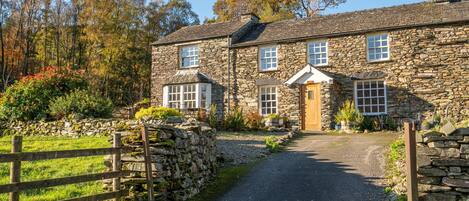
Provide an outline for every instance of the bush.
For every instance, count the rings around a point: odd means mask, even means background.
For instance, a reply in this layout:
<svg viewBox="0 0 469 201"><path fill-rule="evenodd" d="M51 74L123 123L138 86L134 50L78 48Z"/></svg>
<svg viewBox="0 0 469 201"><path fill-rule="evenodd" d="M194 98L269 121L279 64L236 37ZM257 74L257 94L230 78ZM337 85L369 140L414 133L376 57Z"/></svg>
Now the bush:
<svg viewBox="0 0 469 201"><path fill-rule="evenodd" d="M56 98L64 95L76 89L84 89L88 87L88 82L81 77L78 73L58 73L58 69L50 68L44 72L36 74L32 76L25 77L8 88L7 89L0 101L0 118L4 120L20 120L25 121L30 120L45 119L49 117L49 103Z"/></svg>
<svg viewBox="0 0 469 201"><path fill-rule="evenodd" d="M253 112L249 112L246 116L246 124L247 128L251 129L252 130L257 130L263 127L263 126L262 122L263 118L258 112L252 111Z"/></svg>
<svg viewBox="0 0 469 201"><path fill-rule="evenodd" d="M278 139L276 137L272 136L265 138L265 142L267 149L271 152L276 152L280 151L280 144L278 143Z"/></svg>
<svg viewBox="0 0 469 201"><path fill-rule="evenodd" d="M278 114L275 113L267 115L267 117L266 118L271 120L274 119L279 119L282 117Z"/></svg>
<svg viewBox="0 0 469 201"><path fill-rule="evenodd" d="M217 112L217 106L214 104L212 104L210 108L210 109L207 119L209 125L213 128L217 128L218 121Z"/></svg>
<svg viewBox="0 0 469 201"><path fill-rule="evenodd" d="M80 90L76 90L64 96L56 98L51 102L49 106L50 113L55 119L60 119L69 115L77 115L83 117L106 118L112 116L113 105L111 100L93 95L88 91Z"/></svg>
<svg viewBox="0 0 469 201"><path fill-rule="evenodd" d="M338 124L344 121L348 123L350 122L355 123L357 123L357 121L363 121L363 117L359 111L358 110L357 111L353 102L347 99L339 110L335 117L335 120Z"/></svg>
<svg viewBox="0 0 469 201"><path fill-rule="evenodd" d="M236 108L235 109L229 112L226 116L224 124L225 125L225 129L235 131L239 131L244 129L245 127L245 122L242 109Z"/></svg>
<svg viewBox="0 0 469 201"><path fill-rule="evenodd" d="M208 118L207 117L207 113L205 109L199 108L197 112L197 120L201 122L207 122Z"/></svg>
<svg viewBox="0 0 469 201"><path fill-rule="evenodd" d="M182 113L181 113L177 110L172 108L158 107L150 107L148 108L144 108L140 110L135 114L135 118L139 120L146 118L161 120L165 120L169 118L170 117L182 117Z"/></svg>

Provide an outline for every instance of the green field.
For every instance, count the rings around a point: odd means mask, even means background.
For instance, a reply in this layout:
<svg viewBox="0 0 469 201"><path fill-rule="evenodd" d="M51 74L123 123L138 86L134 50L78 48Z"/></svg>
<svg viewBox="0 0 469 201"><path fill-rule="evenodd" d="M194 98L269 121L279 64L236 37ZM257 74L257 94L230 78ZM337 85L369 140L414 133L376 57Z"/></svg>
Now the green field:
<svg viewBox="0 0 469 201"><path fill-rule="evenodd" d="M93 157L83 157L67 159L62 159L28 162L22 162L21 181L30 181L78 175L105 172L104 160L104 156L95 156ZM93 148L102 148L111 146L106 137L87 137L77 138L55 137L25 137L23 140L23 152L42 151L67 150ZM57 200L95 194L103 191L103 186L101 182L90 182L78 184L25 191L21 193L20 201L40 201ZM9 184L9 163L0 163L0 184ZM0 137L0 153L9 153L11 149L11 137ZM8 194L0 194L0 200L8 200Z"/></svg>

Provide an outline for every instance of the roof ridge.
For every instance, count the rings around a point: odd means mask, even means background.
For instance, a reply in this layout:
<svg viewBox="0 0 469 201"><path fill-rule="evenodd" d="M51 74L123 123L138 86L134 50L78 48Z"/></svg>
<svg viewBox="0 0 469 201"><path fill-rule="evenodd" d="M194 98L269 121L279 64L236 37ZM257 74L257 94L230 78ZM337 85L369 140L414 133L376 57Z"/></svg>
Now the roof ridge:
<svg viewBox="0 0 469 201"><path fill-rule="evenodd" d="M306 21L320 19L337 16L341 16L359 13L371 12L374 11L390 9L398 8L403 7L408 7L427 4L430 5L435 4L437 3L428 2L424 1L424 2L413 3L396 5L383 7L364 9L360 10L343 12L330 14L315 16L304 18L289 19L272 22L266 23L262 23L265 24L277 23L293 21L294 22ZM467 1L463 1L461 2L452 2L455 3L463 3Z"/></svg>

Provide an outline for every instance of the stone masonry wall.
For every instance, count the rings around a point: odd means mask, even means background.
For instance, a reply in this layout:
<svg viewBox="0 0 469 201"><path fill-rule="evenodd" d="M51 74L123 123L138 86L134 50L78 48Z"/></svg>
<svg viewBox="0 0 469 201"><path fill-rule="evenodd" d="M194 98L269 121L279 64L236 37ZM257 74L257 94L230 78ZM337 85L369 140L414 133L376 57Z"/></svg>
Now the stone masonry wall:
<svg viewBox="0 0 469 201"><path fill-rule="evenodd" d="M399 118L411 117L416 118L418 113L429 115L435 111L449 116L459 120L469 117L469 81L469 25L461 24L434 27L426 27L389 31L391 56L390 61L376 62L367 62L366 35L356 35L328 38L329 48L329 66L316 67L334 76L334 81L341 86L341 94L340 101L353 98L354 85L350 77L353 73L371 71L384 71L387 75L386 79L388 100L388 112L392 117ZM244 47L236 49L236 60L235 65L236 71L237 93L240 105L249 109L257 110L258 104L258 87L255 79L277 79L284 82L307 65L307 40L304 41L278 44L278 71L260 72L258 68L258 46ZM300 112L299 101L299 87L290 88L283 85L278 85L279 95L279 113L290 115L297 120ZM336 102L332 108L338 108L341 102Z"/></svg>
<svg viewBox="0 0 469 201"><path fill-rule="evenodd" d="M227 79L228 51L227 44L228 46L227 38L220 38L216 39L204 40L198 42L199 48L199 60L200 58L199 67L189 69L195 69L207 75L217 83L212 84L212 92L211 103L217 105L218 113L222 116L225 103L225 89L227 85ZM181 69L179 65L179 48L184 44L170 44L172 45L154 46L152 52L152 70L151 81L152 85L151 90L151 101L153 105L163 105L163 86L165 82L179 70L183 71L188 69Z"/></svg>
<svg viewBox="0 0 469 201"><path fill-rule="evenodd" d="M422 140L418 145L417 149L418 181L419 194L422 200L432 201L443 200L448 201L465 200L469 200L469 128L460 129L454 130L451 124L447 124L446 129L442 129L443 133L432 131L422 135Z"/></svg>
<svg viewBox="0 0 469 201"><path fill-rule="evenodd" d="M70 120L63 119L65 120L51 121L34 121L24 122L18 121L6 123L7 122L2 123L3 132L1 135L13 135L36 136L71 136L75 137L86 136L106 136L119 129L124 128L128 128L135 124L135 120L123 119L92 119Z"/></svg>
<svg viewBox="0 0 469 201"><path fill-rule="evenodd" d="M215 174L217 167L216 154L215 133L210 127L202 126L195 122L187 123L179 124L149 124L150 149L152 162L152 173L156 200L186 200L200 192L200 191ZM122 158L122 163L123 170L128 170L132 171L131 176L122 179L124 188L131 190L130 200L146 200L146 195L147 189L145 177L145 163L144 163L142 142L140 130L120 131L124 146L131 147L133 151L128 154L124 154ZM106 164L111 168L111 163Z"/></svg>

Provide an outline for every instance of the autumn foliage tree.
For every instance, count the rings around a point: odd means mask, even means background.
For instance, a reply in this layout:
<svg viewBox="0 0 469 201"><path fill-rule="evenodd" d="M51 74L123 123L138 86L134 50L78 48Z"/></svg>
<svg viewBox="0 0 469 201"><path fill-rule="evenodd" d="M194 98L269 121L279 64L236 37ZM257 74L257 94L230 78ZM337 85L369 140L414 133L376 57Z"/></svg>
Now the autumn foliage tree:
<svg viewBox="0 0 469 201"><path fill-rule="evenodd" d="M244 13L249 12L257 14L263 22L269 22L287 19L311 17L319 14L327 8L335 7L345 2L347 0L217 0L213 8L214 12L216 15L216 21L228 21L234 19Z"/></svg>
<svg viewBox="0 0 469 201"><path fill-rule="evenodd" d="M40 71L43 66L56 66L61 69L81 69L95 91L99 92L103 96L111 98L116 105L127 105L149 96L151 56L151 43L183 26L199 24L198 16L193 12L190 4L185 0L154 0L150 2L142 0L0 0L0 88L2 92L17 80Z"/></svg>

